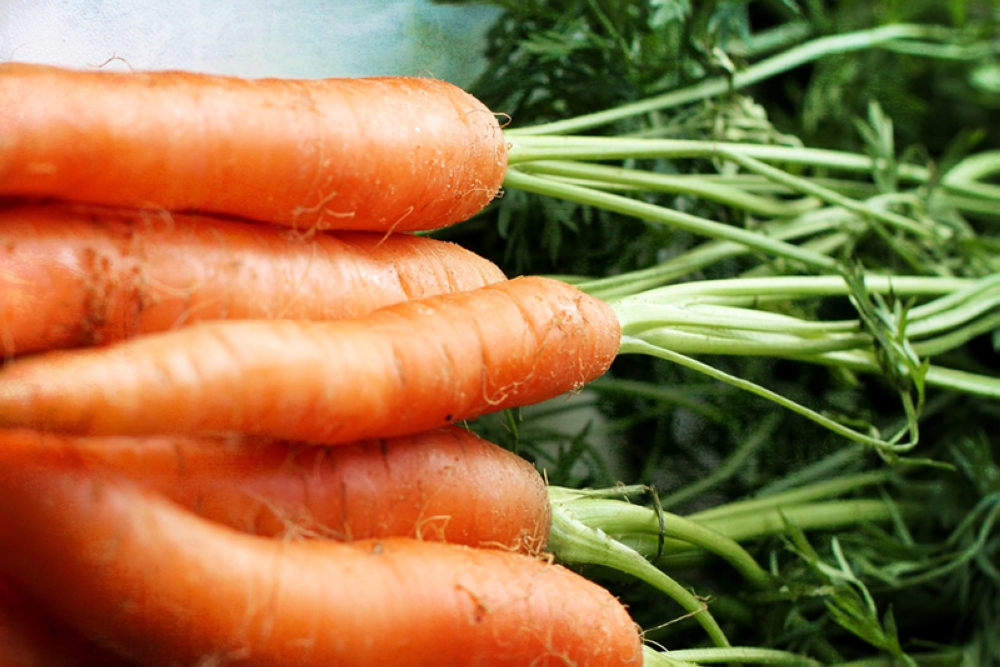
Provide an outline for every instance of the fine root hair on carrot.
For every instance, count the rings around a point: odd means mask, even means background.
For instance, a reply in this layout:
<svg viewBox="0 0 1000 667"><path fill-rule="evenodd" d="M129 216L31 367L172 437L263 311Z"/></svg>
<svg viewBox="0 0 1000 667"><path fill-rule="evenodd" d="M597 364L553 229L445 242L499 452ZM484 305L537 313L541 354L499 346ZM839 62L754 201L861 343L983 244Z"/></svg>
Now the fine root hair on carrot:
<svg viewBox="0 0 1000 667"><path fill-rule="evenodd" d="M502 129L490 110L468 93L445 81L418 77L380 77L349 79L246 79L176 71L132 72L85 71L22 63L1 63L0 97L20 112L0 115L0 136L4 136L4 159L0 166L0 196L53 199L119 206L203 212L259 220L303 229L428 230L462 222L484 208L500 188L506 172L507 151Z"/></svg>
<svg viewBox="0 0 1000 667"><path fill-rule="evenodd" d="M546 546L552 515L546 487L536 469L522 458L460 427L453 426L414 435L332 446L246 438L124 437L77 437L25 430L0 430L0 468L23 457L71 466L82 474L116 474L159 493L207 519L253 534L282 537L289 540L332 539L343 541L397 536L535 553Z"/></svg>
<svg viewBox="0 0 1000 667"><path fill-rule="evenodd" d="M579 388L608 370L620 346L620 326L612 307L567 284L540 277L522 277L472 290L399 303L358 318L333 322L267 321L206 322L183 330L145 336L97 350L58 351L19 360L0 367L0 428L21 427L87 435L200 434L239 433L329 444L417 433L510 407L533 404Z"/></svg>
<svg viewBox="0 0 1000 667"><path fill-rule="evenodd" d="M453 516L440 514L431 516L421 516L418 520L415 527L415 535L416 539L421 540L430 539L436 541L447 541L444 537L446 533L446 529ZM478 546L491 546L497 543L485 542ZM507 546L505 545L496 545L499 546Z"/></svg>
<svg viewBox="0 0 1000 667"><path fill-rule="evenodd" d="M97 64L88 64L88 67L100 70L105 68L112 63L119 62L125 65L129 72L136 72L136 70L129 61L125 58L116 54L111 55L104 61Z"/></svg>
<svg viewBox="0 0 1000 667"><path fill-rule="evenodd" d="M53 614L86 636L100 639L127 658L151 665L190 664L210 656L239 657L243 664L308 666L336 664L439 665L641 666L641 636L623 606L605 590L570 570L521 554L401 538L352 542L290 542L243 534L200 517L118 476L83 473L66 464L20 457L0 470L0 570Z"/></svg>
<svg viewBox="0 0 1000 667"><path fill-rule="evenodd" d="M208 217L74 205L22 205L0 207L0 338L6 358L52 349L108 344L143 334L180 328L199 321L225 319L280 319L331 320L355 317L401 301L476 288L506 279L497 266L455 244L415 235L372 232L321 232L295 240L288 229Z"/></svg>

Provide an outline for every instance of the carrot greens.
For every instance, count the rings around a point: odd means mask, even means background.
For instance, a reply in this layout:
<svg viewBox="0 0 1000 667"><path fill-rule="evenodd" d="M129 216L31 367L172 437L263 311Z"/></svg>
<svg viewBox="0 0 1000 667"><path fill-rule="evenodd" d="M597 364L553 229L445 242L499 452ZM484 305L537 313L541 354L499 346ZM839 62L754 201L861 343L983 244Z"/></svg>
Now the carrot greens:
<svg viewBox="0 0 1000 667"><path fill-rule="evenodd" d="M488 68L471 92L512 119L504 129L510 155L503 196L468 224L439 232L496 261L508 274L537 273L558 277L611 304L622 324L621 357L571 408L564 400L473 425L534 460L552 484L554 554L617 591L646 632L645 664L900 665L1000 665L1000 575L998 432L1000 297L1000 134L997 129L1000 16L990 2L971 0L897 2L729 2L550 0L509 4L489 35ZM560 410L576 418L554 426L548 415Z"/></svg>

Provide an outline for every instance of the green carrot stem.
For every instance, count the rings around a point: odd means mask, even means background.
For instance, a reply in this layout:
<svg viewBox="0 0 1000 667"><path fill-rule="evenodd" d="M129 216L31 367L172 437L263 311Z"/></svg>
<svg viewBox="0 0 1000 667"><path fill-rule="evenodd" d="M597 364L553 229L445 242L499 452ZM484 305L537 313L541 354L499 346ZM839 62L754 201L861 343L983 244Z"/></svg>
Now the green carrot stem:
<svg viewBox="0 0 1000 667"><path fill-rule="evenodd" d="M710 240L682 254L651 267L609 277L574 280L574 284L585 292L607 301L634 295L658 287L723 260L745 254L749 251L745 245L728 241ZM783 241L787 241L822 233L842 225L844 221L830 216L803 216L790 221L778 221L764 224L755 231L760 234Z"/></svg>
<svg viewBox="0 0 1000 667"><path fill-rule="evenodd" d="M666 509L682 504L701 495L705 492L728 479L743 468L743 464L757 451L769 441L775 429L779 423L780 417L779 413L769 413L754 430L750 436L742 439L734 450L724 461L708 474L682 488L660 497L660 507Z"/></svg>
<svg viewBox="0 0 1000 667"><path fill-rule="evenodd" d="M776 667L822 667L822 663L809 657L781 650L755 647L730 647L725 649L715 648L702 648L667 651L671 659L686 661L698 664L716 664L737 661L748 664L766 665Z"/></svg>
<svg viewBox="0 0 1000 667"><path fill-rule="evenodd" d="M575 519L590 527L601 531L612 537L636 533L646 533L652 528L657 537L669 538L685 542L720 557L727 562L755 588L766 589L772 586L773 580L737 542L717 532L677 515L666 512L657 512L648 508L613 499L589 497L586 491L577 491L550 486L549 493L553 502L570 511Z"/></svg>
<svg viewBox="0 0 1000 667"><path fill-rule="evenodd" d="M883 483L891 479L893 472L886 470L878 470L816 482L800 487L769 496L732 502L692 514L688 518L695 521L720 520L729 517L772 510L776 508L797 505L835 497L870 486Z"/></svg>
<svg viewBox="0 0 1000 667"><path fill-rule="evenodd" d="M578 116L571 119L542 124L517 130L519 135L560 134L583 131L632 117L686 104L744 88L804 64L832 54L882 47L895 40L919 40L936 39L942 36L942 30L927 26L896 24L848 34L820 38L806 43L755 64L729 77L720 77L706 80L694 86L596 113Z"/></svg>
<svg viewBox="0 0 1000 667"><path fill-rule="evenodd" d="M781 257L826 271L836 271L837 263L827 256L778 240L768 238L754 232L720 223L623 196L559 182L509 169L505 181L506 186L562 199L668 225L707 237L731 241L776 257Z"/></svg>
<svg viewBox="0 0 1000 667"><path fill-rule="evenodd" d="M508 166L513 167L542 161L565 160L601 161L635 159L669 159L736 160L744 158L763 163L774 163L810 167L823 172L830 171L867 174L886 167L884 161L863 154L809 147L700 140L631 138L625 137L557 136L533 136L513 135L509 129ZM925 184L931 181L931 173L926 167L904 163L895 165L897 176L901 182ZM772 183L796 191L788 182L779 182L765 176Z"/></svg>
<svg viewBox="0 0 1000 667"><path fill-rule="evenodd" d="M787 523L806 531L815 530L832 530L868 522L890 522L897 512L911 516L920 510L919 505L898 503L895 508L885 501L878 499L857 499L813 502L790 506L774 506L770 510L727 517L690 518L699 523L739 542L755 539L766 535L781 534L785 532Z"/></svg>
<svg viewBox="0 0 1000 667"><path fill-rule="evenodd" d="M525 172L550 176L562 176L632 187L638 190L690 195L710 200L768 218L784 218L796 216L818 208L822 202L813 196L793 201L780 200L751 193L732 186L697 178L604 165L586 164L564 160L532 162L523 166Z"/></svg>
<svg viewBox="0 0 1000 667"><path fill-rule="evenodd" d="M716 646L730 646L728 640L704 601L700 600L683 586L647 561L642 555L604 533L586 525L576 518L572 510L557 500L552 503L553 515L549 544L549 548L556 557L569 564L585 564L605 566L635 577L653 586L674 600L701 625Z"/></svg>
<svg viewBox="0 0 1000 667"><path fill-rule="evenodd" d="M888 442L880 438L854 430L818 412L752 382L737 377L691 358L633 336L623 336L620 350L620 354L637 353L653 356L676 363L771 401L822 426L835 433L852 441L862 443L889 454L900 451L904 451L915 445L915 441L902 444L893 444L895 438ZM815 358L823 358L822 354Z"/></svg>

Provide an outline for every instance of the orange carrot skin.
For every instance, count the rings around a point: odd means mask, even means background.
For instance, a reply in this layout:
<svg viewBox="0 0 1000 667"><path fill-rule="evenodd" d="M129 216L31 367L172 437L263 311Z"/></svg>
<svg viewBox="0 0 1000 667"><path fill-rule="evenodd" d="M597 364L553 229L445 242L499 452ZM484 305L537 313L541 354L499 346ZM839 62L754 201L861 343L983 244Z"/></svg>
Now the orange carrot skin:
<svg viewBox="0 0 1000 667"><path fill-rule="evenodd" d="M4 358L37 351L109 343L202 320L268 318L327 320L355 317L400 301L477 288L506 278L496 265L455 244L412 235L363 232L329 232L304 235L282 228L203 217L88 206L17 206L0 208L0 352Z"/></svg>
<svg viewBox="0 0 1000 667"><path fill-rule="evenodd" d="M506 148L498 120L483 104L454 85L428 78L389 78L304 80L264 79L251 80L175 71L124 73L70 70L23 63L0 63L0 100L5 101L0 119L0 195L59 199L121 206L218 213L312 229L328 228L401 231L437 228L468 219L491 201L500 188L506 168Z"/></svg>
<svg viewBox="0 0 1000 667"><path fill-rule="evenodd" d="M324 541L287 541L246 535L202 519L159 497L113 477L94 477L24 458L0 470L0 568L51 612L97 642L145 664L205 664L213 657L225 664L302 666L309 665L537 665L617 666L641 664L640 637L626 611L606 590L560 566L521 554L400 538L343 543Z"/></svg>
<svg viewBox="0 0 1000 667"><path fill-rule="evenodd" d="M22 430L0 431L0 466L19 456L69 466L85 474L118 474L163 495L203 517L251 534L332 538L343 541L398 536L538 554L546 545L551 517L548 496L543 479L528 461L459 427L448 427L416 435L341 445L333 447L247 439L201 439L177 437L115 438L78 438Z"/></svg>
<svg viewBox="0 0 1000 667"><path fill-rule="evenodd" d="M330 444L416 433L506 408L536 403L575 390L608 370L620 343L620 326L611 306L561 282L540 277L524 277L469 291L401 303L352 320L320 323L239 321L205 323L182 330L139 338L106 348L50 353L13 362L0 369L0 427L20 427L85 434L240 433Z"/></svg>
<svg viewBox="0 0 1000 667"><path fill-rule="evenodd" d="M131 663L97 646L61 622L45 615L34 601L29 599L4 579L0 577L0 667L120 667Z"/></svg>

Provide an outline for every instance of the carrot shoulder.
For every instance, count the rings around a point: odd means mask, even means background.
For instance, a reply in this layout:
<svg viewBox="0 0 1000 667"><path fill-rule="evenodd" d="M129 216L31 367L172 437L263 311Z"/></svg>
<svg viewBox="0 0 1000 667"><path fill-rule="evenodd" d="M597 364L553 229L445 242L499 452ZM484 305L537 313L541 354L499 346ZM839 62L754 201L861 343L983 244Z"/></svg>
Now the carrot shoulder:
<svg viewBox="0 0 1000 667"><path fill-rule="evenodd" d="M414 235L343 231L304 235L277 227L197 216L79 206L20 206L0 208L0 354L3 358L43 350L110 343L140 334L173 329L199 320L269 318L328 320L355 317L399 301L476 288L506 279L501 270L489 261L454 244Z"/></svg>
<svg viewBox="0 0 1000 667"><path fill-rule="evenodd" d="M243 79L175 71L124 73L72 70L21 63L0 63L0 100L5 101L0 120L0 195L54 198L111 205L214 212L296 226L302 229L325 228L391 230L432 229L465 220L483 208L499 191L506 167L506 147L496 117L476 99L449 83L428 78L321 79L317 80Z"/></svg>
<svg viewBox="0 0 1000 667"><path fill-rule="evenodd" d="M22 430L0 431L0 467L24 457L67 466L81 473L96 475L112 473L126 477L213 521L253 534L331 538L344 541L395 536L536 553L545 548L551 519L548 495L543 479L530 463L460 427L448 427L410 436L346 444L333 447L266 440L168 437L73 437Z"/></svg>
<svg viewBox="0 0 1000 667"><path fill-rule="evenodd" d="M420 432L502 409L536 403L578 388L608 370L620 344L620 326L612 307L562 282L540 277L523 277L468 291L401 303L363 317L334 322L260 321L209 322L181 330L138 338L105 348L55 352L13 361L0 370L0 427L21 427L87 434L219 433L236 432L331 444Z"/></svg>
<svg viewBox="0 0 1000 667"><path fill-rule="evenodd" d="M246 535L207 521L119 479L95 477L24 459L0 472L0 568L54 614L89 637L145 664L214 664L213 660L249 665L588 665L608 667L641 664L640 638L626 611L607 591L560 566L520 554L399 538L344 543L291 541Z"/></svg>

